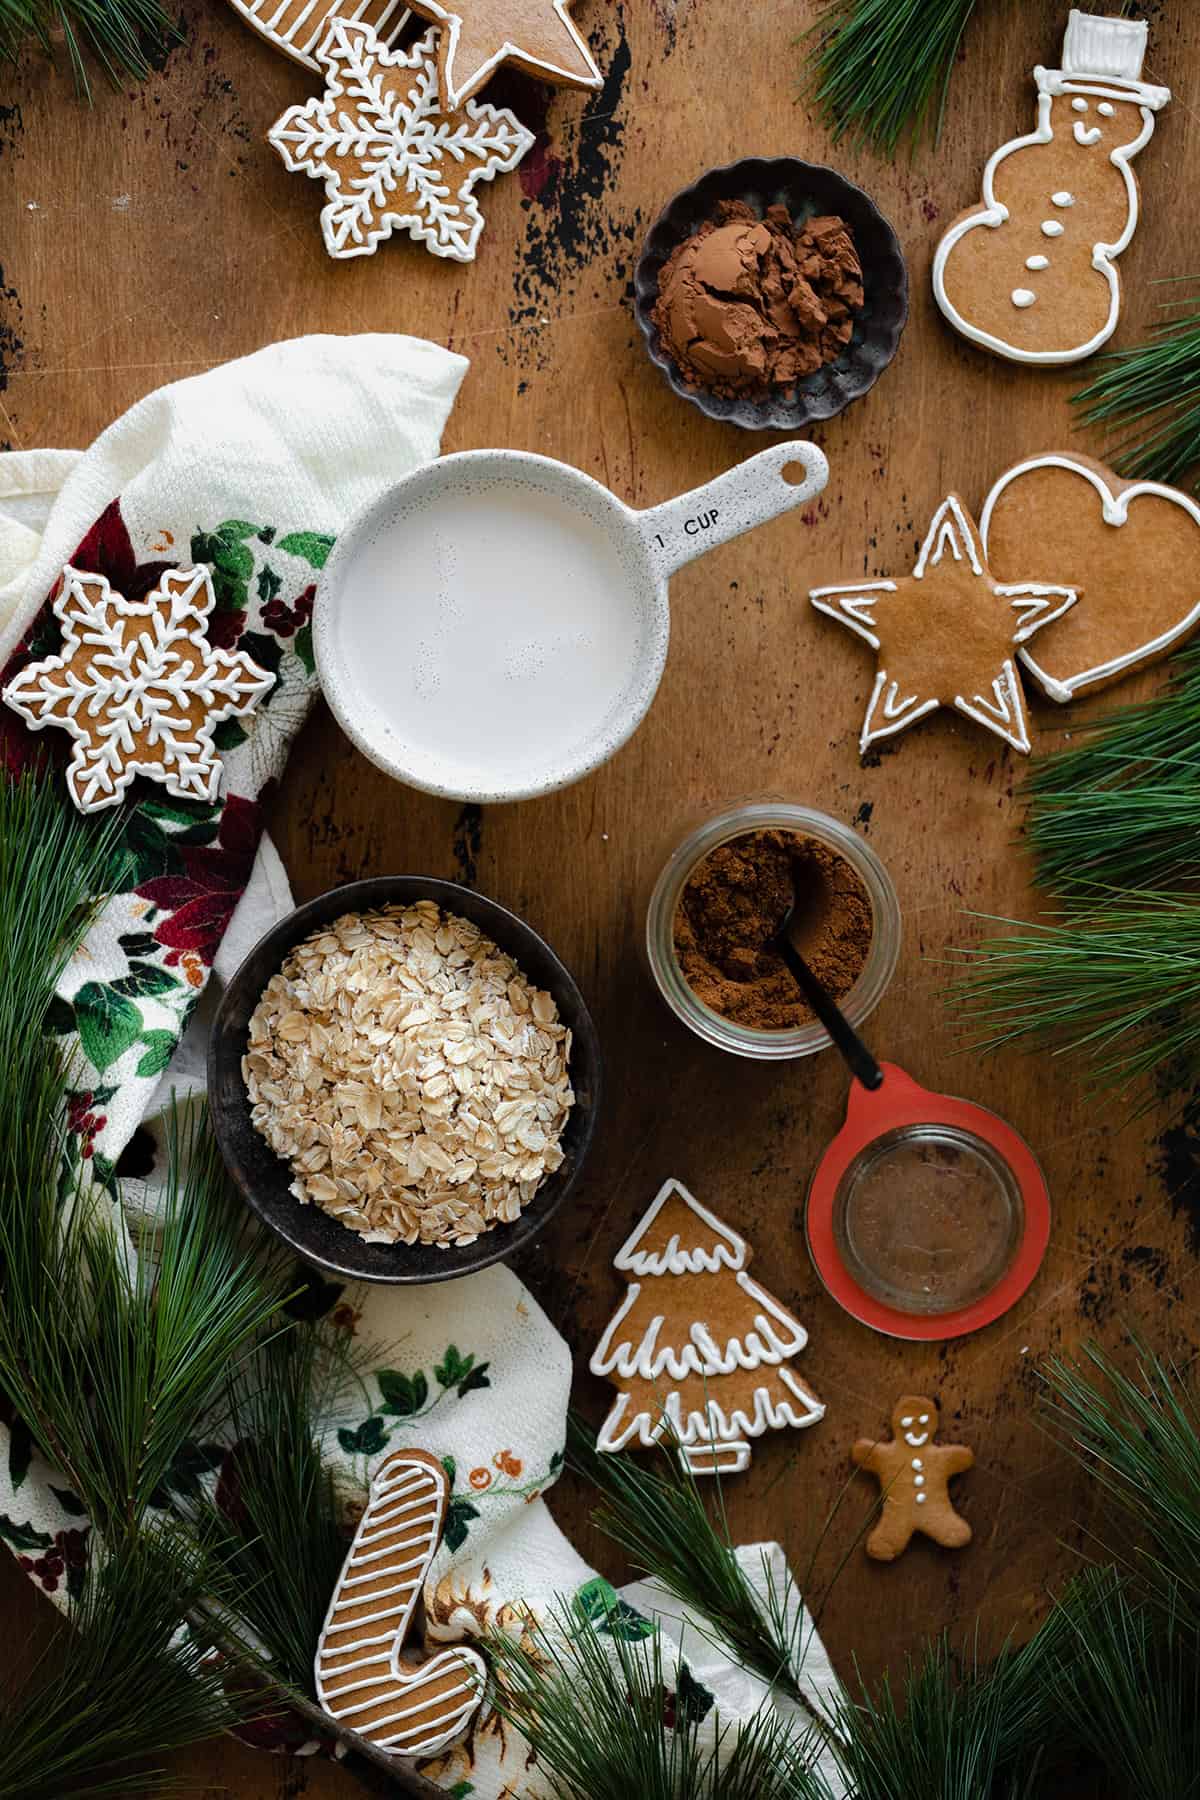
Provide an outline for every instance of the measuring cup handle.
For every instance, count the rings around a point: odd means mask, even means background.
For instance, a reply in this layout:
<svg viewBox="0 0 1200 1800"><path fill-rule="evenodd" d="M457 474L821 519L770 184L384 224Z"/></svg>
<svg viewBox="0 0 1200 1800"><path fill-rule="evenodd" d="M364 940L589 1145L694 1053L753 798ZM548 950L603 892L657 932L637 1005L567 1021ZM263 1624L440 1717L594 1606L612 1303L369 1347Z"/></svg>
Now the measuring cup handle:
<svg viewBox="0 0 1200 1800"><path fill-rule="evenodd" d="M753 527L811 500L826 486L829 470L825 455L810 442L795 440L771 447L702 486L661 505L633 514L659 578L664 580L685 563Z"/></svg>

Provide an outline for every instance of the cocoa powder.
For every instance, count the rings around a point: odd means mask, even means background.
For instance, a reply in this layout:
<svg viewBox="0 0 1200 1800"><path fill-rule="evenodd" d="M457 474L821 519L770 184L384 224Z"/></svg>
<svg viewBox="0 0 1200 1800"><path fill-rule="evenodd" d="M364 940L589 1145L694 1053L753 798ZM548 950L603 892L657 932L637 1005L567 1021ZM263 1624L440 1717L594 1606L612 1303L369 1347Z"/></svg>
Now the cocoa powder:
<svg viewBox="0 0 1200 1800"><path fill-rule="evenodd" d="M743 201L726 201L694 234L678 245L661 270L653 322L685 381L721 396L747 395L753 398L792 394L798 382L837 358L851 341L856 316L864 305L862 270L848 226L837 216L815 217L796 227L784 205L770 206L762 219Z"/></svg>
<svg viewBox="0 0 1200 1800"><path fill-rule="evenodd" d="M873 935L873 913L867 889L854 866L819 839L770 828L747 833L716 848L693 871L684 888L674 920L674 947L683 977L702 1004L741 1027L769 1031L792 1030L812 1022L813 1014L782 959L765 948L795 897L794 943L833 998L843 998L859 977L867 959Z"/></svg>

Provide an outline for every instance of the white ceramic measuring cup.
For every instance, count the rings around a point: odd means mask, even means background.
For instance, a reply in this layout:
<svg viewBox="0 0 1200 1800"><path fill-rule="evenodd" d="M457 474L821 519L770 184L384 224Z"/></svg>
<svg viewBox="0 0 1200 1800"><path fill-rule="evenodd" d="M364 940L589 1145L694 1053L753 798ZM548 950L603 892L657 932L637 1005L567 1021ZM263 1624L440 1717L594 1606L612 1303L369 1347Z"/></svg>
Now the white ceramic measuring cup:
<svg viewBox="0 0 1200 1800"><path fill-rule="evenodd" d="M314 615L314 648L323 691L342 728L369 758L400 781L438 795L473 802L512 801L562 788L599 766L628 739L649 709L664 669L669 637L668 577L689 560L759 523L808 502L825 487L829 467L820 449L795 440L766 450L700 488L644 512L629 508L590 476L557 461L524 452L484 450L448 456L416 470L366 508L342 531L320 577Z"/></svg>

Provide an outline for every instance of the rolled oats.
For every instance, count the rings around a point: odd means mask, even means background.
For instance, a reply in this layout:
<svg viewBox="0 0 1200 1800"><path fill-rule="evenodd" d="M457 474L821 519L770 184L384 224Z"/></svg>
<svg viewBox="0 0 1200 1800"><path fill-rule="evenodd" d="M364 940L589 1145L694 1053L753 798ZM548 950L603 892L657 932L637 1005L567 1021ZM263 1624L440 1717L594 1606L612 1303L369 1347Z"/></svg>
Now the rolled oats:
<svg viewBox="0 0 1200 1800"><path fill-rule="evenodd" d="M499 1222L511 1223L564 1158L559 1143L574 1099L569 1077L570 1036L549 993L532 988L516 964L471 923L424 901L363 915L347 914L299 945L268 984L251 1019L242 1070L256 1128L293 1171L292 1193L303 1203L315 1203L370 1241L466 1245Z"/></svg>

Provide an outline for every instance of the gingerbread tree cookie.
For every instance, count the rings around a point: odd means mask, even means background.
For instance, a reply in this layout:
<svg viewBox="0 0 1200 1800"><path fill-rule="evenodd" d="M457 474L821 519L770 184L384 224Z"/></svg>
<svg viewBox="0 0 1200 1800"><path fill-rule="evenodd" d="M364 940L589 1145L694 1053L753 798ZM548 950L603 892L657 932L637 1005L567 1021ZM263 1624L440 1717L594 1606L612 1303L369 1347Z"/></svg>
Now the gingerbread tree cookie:
<svg viewBox="0 0 1200 1800"><path fill-rule="evenodd" d="M678 1439L682 1460L696 1473L737 1473L749 1466L752 1439L771 1429L811 1426L826 1410L814 1393L785 1365L807 1345L807 1331L780 1303L745 1272L750 1253L746 1242L705 1208L677 1180L668 1180L614 1260L616 1268L635 1277L590 1361L592 1372L609 1378L620 1392L597 1438L600 1450L619 1451L631 1442L650 1447L666 1433Z"/></svg>
<svg viewBox="0 0 1200 1800"><path fill-rule="evenodd" d="M442 26L438 43L439 83L443 110L453 113L480 90L503 63L512 60L528 73L546 82L599 89L602 78L586 43L570 16L573 0L412 0L412 10Z"/></svg>
<svg viewBox="0 0 1200 1800"><path fill-rule="evenodd" d="M449 1481L443 1465L426 1451L407 1449L386 1455L373 1473L368 1501L330 1605L316 1655L315 1676L318 1701L332 1718L380 1747L407 1756L433 1756L460 1736L480 1705L487 1668L476 1651L457 1647L440 1651L421 1663L403 1656L405 1640L440 1539L448 1505Z"/></svg>
<svg viewBox="0 0 1200 1800"><path fill-rule="evenodd" d="M225 719L246 715L273 686L275 678L244 654L211 647L204 628L215 601L207 567L168 571L142 601L130 601L114 590L104 576L67 567L53 609L63 626L62 652L27 665L5 689L2 698L36 730L49 726L67 729L76 740L66 779L76 808L89 813L117 805L136 774L148 776L180 798L215 801L222 768L213 741L213 727Z"/></svg>
<svg viewBox="0 0 1200 1800"><path fill-rule="evenodd" d="M1015 664L1015 649L1074 605L1078 594L1072 588L1035 581L997 582L988 568L978 528L961 500L952 493L935 512L911 576L874 582L839 584L810 590L812 605L868 642L877 653L877 674L860 737L863 754L876 741L901 731L940 706L952 707L1024 754L1030 750L1023 695Z"/></svg>
<svg viewBox="0 0 1200 1800"><path fill-rule="evenodd" d="M938 245L933 267L934 294L941 311L962 335L999 356L1032 365L1064 364L1089 356L1111 336L1120 315L1120 284L1116 261L1132 238L1138 220L1139 190L1130 165L1153 135L1156 114L1170 99L1169 91L1140 80L1148 27L1145 22L1075 11L1070 12L1060 71L1037 67L1038 119L1034 132L1004 144L989 160L983 178L983 206L970 209L952 223Z"/></svg>
<svg viewBox="0 0 1200 1800"><path fill-rule="evenodd" d="M893 1440L889 1442L859 1439L850 1453L855 1464L878 1478L882 1493L882 1516L865 1543L868 1556L888 1563L901 1555L918 1532L945 1548L960 1548L972 1541L972 1527L956 1512L948 1491L949 1480L974 1466L974 1454L967 1446L935 1444L940 1418L936 1403L926 1397L905 1395L897 1400L892 1415Z"/></svg>

